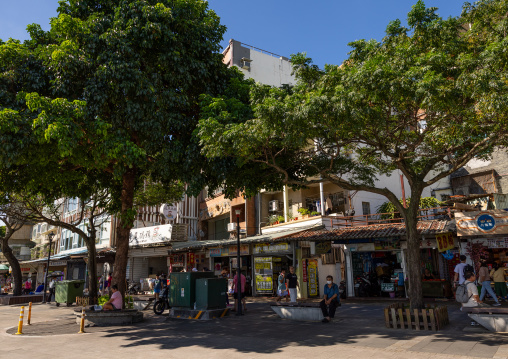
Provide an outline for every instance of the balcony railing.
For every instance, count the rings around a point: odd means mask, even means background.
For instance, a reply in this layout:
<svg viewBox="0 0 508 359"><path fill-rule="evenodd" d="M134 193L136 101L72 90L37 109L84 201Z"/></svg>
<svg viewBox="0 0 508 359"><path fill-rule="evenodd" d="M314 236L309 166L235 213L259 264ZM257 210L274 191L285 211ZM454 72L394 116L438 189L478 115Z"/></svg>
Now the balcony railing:
<svg viewBox="0 0 508 359"><path fill-rule="evenodd" d="M331 228L340 227L350 227L398 223L404 223L404 220L399 212L389 212L387 213L380 213L364 215L348 216L330 216L326 217L331 221ZM450 207L434 207L432 208L418 209L420 215L417 217L419 221L440 220L452 220L452 215Z"/></svg>

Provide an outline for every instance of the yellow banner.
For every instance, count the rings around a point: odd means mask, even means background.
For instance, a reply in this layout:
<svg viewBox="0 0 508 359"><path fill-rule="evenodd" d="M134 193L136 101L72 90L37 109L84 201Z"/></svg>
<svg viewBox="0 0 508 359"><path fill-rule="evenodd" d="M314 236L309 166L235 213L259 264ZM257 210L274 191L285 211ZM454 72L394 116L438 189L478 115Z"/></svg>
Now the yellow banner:
<svg viewBox="0 0 508 359"><path fill-rule="evenodd" d="M455 246L453 235L450 231L446 233L436 234L436 239L439 252L443 252L454 248Z"/></svg>

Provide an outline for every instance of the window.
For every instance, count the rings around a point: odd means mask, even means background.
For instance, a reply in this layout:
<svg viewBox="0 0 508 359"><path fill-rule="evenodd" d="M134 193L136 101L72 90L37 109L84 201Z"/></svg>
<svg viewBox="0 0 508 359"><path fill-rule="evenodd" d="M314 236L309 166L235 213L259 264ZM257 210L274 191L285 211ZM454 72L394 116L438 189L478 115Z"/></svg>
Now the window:
<svg viewBox="0 0 508 359"><path fill-rule="evenodd" d="M73 212L77 210L78 208L78 204L79 202L77 198L68 198L66 202L66 212Z"/></svg>
<svg viewBox="0 0 508 359"><path fill-rule="evenodd" d="M229 217L224 219L216 221L214 224L215 226L215 238L213 239L220 240L225 239L229 239L229 233L227 230L228 225L230 221Z"/></svg>
<svg viewBox="0 0 508 359"><path fill-rule="evenodd" d="M371 214L370 203L371 202L362 202L362 209L363 215L367 215Z"/></svg>

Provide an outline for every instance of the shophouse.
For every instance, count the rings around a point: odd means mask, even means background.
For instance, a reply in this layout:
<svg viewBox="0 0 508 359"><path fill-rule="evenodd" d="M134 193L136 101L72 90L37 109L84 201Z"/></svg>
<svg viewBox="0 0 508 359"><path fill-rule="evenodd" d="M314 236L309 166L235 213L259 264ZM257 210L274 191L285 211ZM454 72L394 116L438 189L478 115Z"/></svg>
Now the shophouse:
<svg viewBox="0 0 508 359"><path fill-rule="evenodd" d="M25 225L15 232L9 240L9 245L11 248L15 257L21 262L31 258L30 250L34 244L31 240L32 225ZM8 276L10 272L10 266L4 254L0 250L0 279L3 277ZM24 282L29 277L31 277L32 281L36 281L36 271L31 267L22 265L21 268Z"/></svg>

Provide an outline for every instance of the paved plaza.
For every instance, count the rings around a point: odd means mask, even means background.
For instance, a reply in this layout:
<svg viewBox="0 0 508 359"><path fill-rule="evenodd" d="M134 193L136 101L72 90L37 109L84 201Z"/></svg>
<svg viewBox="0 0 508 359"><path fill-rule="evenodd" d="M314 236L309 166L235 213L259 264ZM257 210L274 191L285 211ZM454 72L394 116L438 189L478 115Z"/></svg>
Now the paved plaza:
<svg viewBox="0 0 508 359"><path fill-rule="evenodd" d="M382 309L385 304L364 302L346 303L340 308L337 319L329 324L283 320L272 313L266 302L250 303L247 313L243 317L232 316L218 320L203 321L172 319L165 315L156 317L151 311L145 311L145 322L131 326L86 328L87 334L77 334L79 326L74 323L72 308L58 307L54 305L34 304L32 314L32 326L27 326L25 317L24 335L15 335L20 306L0 306L0 358L79 358L102 357L141 358L145 356L160 358L259 358L266 357L305 358L462 358L470 357L489 358L508 358L508 335L492 334L481 328L470 327L468 317L459 311L455 303L449 306L451 324L445 330L437 332L385 329Z"/></svg>

